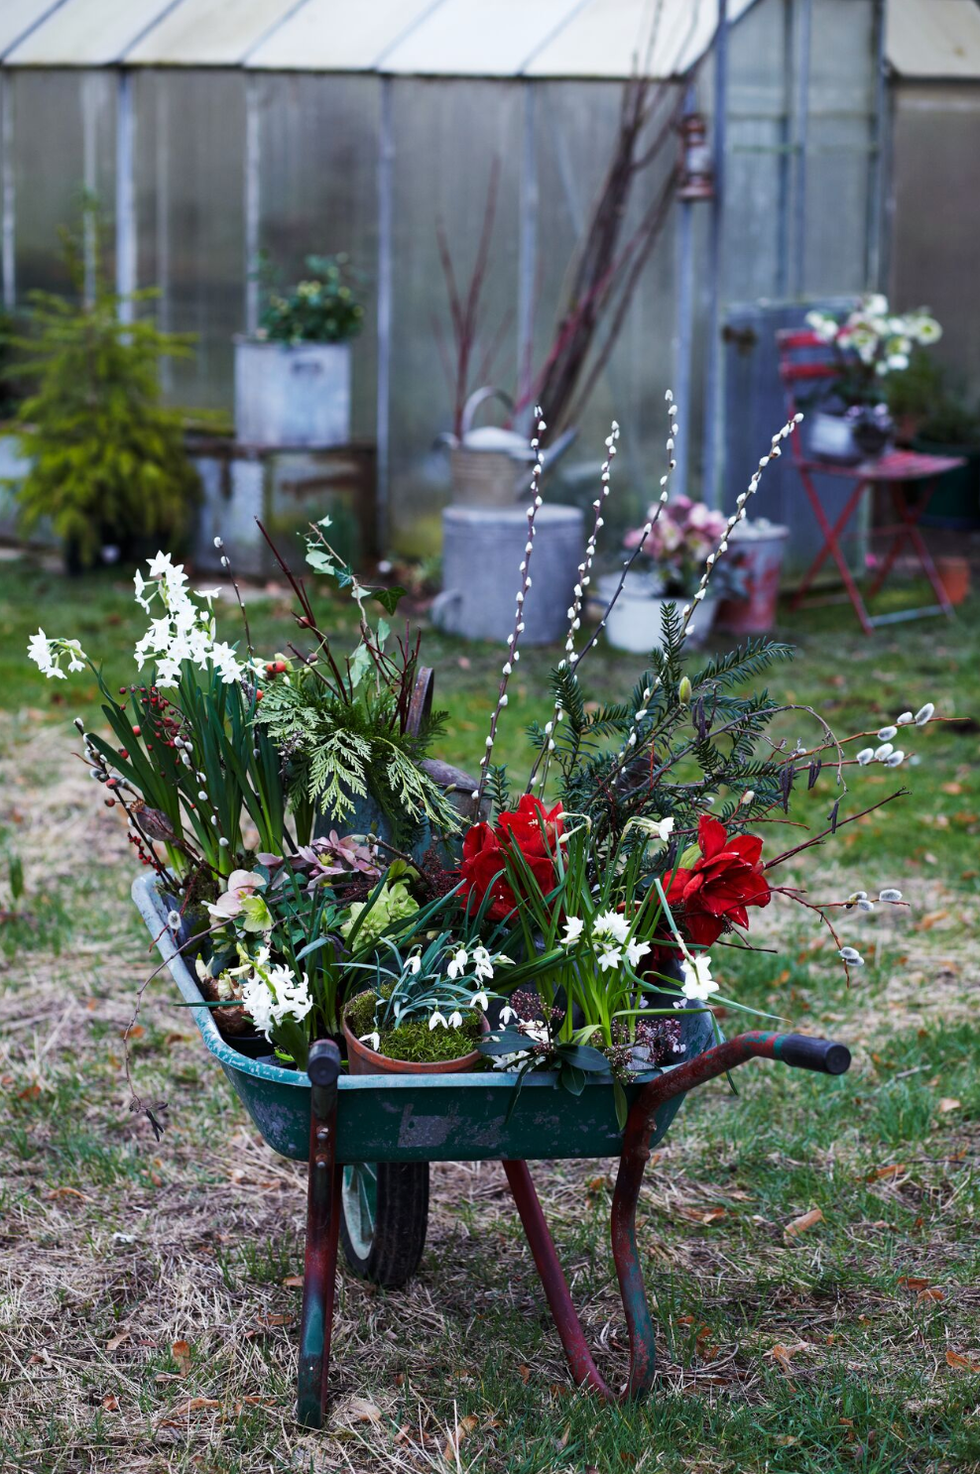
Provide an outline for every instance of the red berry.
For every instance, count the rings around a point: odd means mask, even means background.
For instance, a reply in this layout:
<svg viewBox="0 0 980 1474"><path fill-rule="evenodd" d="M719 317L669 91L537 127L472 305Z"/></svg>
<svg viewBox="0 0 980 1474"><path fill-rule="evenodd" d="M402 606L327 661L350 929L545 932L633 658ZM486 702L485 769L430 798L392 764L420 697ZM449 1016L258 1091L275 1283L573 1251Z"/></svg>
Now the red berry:
<svg viewBox="0 0 980 1474"><path fill-rule="evenodd" d="M286 671L287 667L286 662L282 660L278 660L274 666L275 673L282 673Z"/></svg>
<svg viewBox="0 0 980 1474"><path fill-rule="evenodd" d="M134 725L132 729L134 736L140 736L141 730L139 725Z"/></svg>
<svg viewBox="0 0 980 1474"><path fill-rule="evenodd" d="M260 701L263 697L263 690L256 690L256 701Z"/></svg>
<svg viewBox="0 0 980 1474"><path fill-rule="evenodd" d="M120 749L119 755L123 760L128 759L129 755L128 750L124 749Z"/></svg>
<svg viewBox="0 0 980 1474"><path fill-rule="evenodd" d="M127 693L127 687L123 686L119 688L119 694L124 695Z"/></svg>
<svg viewBox="0 0 980 1474"><path fill-rule="evenodd" d="M108 798L104 800L105 806L111 808L116 805L116 800L113 798Z"/></svg>

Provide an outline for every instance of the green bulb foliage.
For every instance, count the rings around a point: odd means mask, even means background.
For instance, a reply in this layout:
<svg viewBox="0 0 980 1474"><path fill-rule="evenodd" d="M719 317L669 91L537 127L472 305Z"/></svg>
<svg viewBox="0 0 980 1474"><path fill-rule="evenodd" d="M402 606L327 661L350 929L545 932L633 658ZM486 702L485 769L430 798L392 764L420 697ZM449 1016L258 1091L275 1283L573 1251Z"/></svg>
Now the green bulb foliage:
<svg viewBox="0 0 980 1474"><path fill-rule="evenodd" d="M162 405L159 378L160 359L190 355L190 337L160 332L152 318L140 315L140 306L156 297L156 290L141 290L124 299L109 286L102 264L101 227L96 208L86 205L82 233L60 230L63 253L75 292L74 300L43 291L30 294L30 334L14 341L23 356L17 370L37 387L20 405L13 427L32 468L18 486L22 530L28 534L43 517L49 519L56 534L82 565L94 564L104 542L130 544L136 539L153 539L161 546L178 546L200 493L199 479L185 451L180 414ZM91 251L87 280L83 240L87 238ZM125 321L122 307L132 303L134 321Z"/></svg>

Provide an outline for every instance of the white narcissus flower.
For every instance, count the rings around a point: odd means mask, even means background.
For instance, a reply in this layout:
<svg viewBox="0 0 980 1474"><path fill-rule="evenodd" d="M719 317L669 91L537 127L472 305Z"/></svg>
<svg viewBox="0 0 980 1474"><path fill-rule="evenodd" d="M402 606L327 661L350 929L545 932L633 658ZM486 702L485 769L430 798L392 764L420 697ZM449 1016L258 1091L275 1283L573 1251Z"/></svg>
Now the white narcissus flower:
<svg viewBox="0 0 980 1474"><path fill-rule="evenodd" d="M669 840L675 826L675 819L671 816L651 821L651 832L656 832L658 838L665 842Z"/></svg>
<svg viewBox="0 0 980 1474"><path fill-rule="evenodd" d="M446 971L450 978L455 979L461 976L465 971L469 960L467 951L463 948L459 948L452 957L447 965Z"/></svg>
<svg viewBox="0 0 980 1474"><path fill-rule="evenodd" d="M579 940L582 935L584 928L584 922L581 918L575 917L567 917L565 924L565 932L563 936L560 940L562 945L568 946L573 944Z"/></svg>
<svg viewBox="0 0 980 1474"><path fill-rule="evenodd" d="M638 942L634 939L627 944L626 949L626 955L630 966L635 970L639 962L651 949L649 944L644 942Z"/></svg>
<svg viewBox="0 0 980 1474"><path fill-rule="evenodd" d="M622 959L622 953L621 949L613 946L609 946L598 955L598 965L602 971L618 969L621 965Z"/></svg>
<svg viewBox="0 0 980 1474"><path fill-rule="evenodd" d="M709 996L719 990L719 985L711 978L711 959L709 954L701 954L689 958L682 959L681 964L683 979L683 993L686 998L705 1002Z"/></svg>
<svg viewBox="0 0 980 1474"><path fill-rule="evenodd" d="M609 910L596 916L593 923L593 933L609 937L621 944L625 943L629 933L629 925L625 917L617 911Z"/></svg>
<svg viewBox="0 0 980 1474"><path fill-rule="evenodd" d="M28 656L48 678L58 678L65 679L65 673L55 664L55 656L51 642L40 627L37 633L30 638L28 646Z"/></svg>

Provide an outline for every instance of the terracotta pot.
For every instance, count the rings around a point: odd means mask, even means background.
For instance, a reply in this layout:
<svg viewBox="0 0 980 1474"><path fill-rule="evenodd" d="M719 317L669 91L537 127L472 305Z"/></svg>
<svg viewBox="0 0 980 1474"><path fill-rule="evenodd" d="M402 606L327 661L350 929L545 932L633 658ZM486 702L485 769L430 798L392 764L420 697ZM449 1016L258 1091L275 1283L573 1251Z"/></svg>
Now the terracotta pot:
<svg viewBox="0 0 980 1474"><path fill-rule="evenodd" d="M936 568L950 603L958 606L966 599L970 589L970 565L967 558L960 556L941 556L936 558Z"/></svg>
<svg viewBox="0 0 980 1474"><path fill-rule="evenodd" d="M347 1048L350 1075L419 1074L435 1074L465 1072L472 1072L481 1058L477 1049L454 1059L429 1062L399 1060L390 1058L372 1050L352 1033L345 1018L342 1026ZM481 1014L481 1031L487 1034L490 1026L486 1016Z"/></svg>

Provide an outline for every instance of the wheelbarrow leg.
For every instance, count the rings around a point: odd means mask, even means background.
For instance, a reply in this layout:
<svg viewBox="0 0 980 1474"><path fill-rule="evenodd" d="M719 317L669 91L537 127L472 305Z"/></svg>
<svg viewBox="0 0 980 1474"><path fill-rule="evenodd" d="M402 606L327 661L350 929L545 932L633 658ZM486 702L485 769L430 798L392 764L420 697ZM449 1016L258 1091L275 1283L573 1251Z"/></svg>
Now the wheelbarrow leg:
<svg viewBox="0 0 980 1474"><path fill-rule="evenodd" d="M612 1248L630 1341L630 1367L627 1385L619 1401L640 1399L650 1391L655 1377L655 1336L636 1242L635 1216L657 1112L665 1102L755 1057L774 1059L788 1065L836 1075L848 1070L851 1055L844 1045L799 1035L774 1035L755 1031L739 1035L664 1073L642 1088L630 1111L626 1125L611 1213ZM503 1165L575 1382L611 1401L617 1399L599 1373L589 1351L526 1162L505 1159Z"/></svg>
<svg viewBox="0 0 980 1474"><path fill-rule="evenodd" d="M336 1160L336 1125L337 1081L340 1065L339 1052L331 1041L319 1041L311 1047L308 1070L311 1080L311 1127L308 1178L308 1200L298 1378L297 1421L305 1427L321 1428L327 1402L327 1386L335 1290L342 1168Z"/></svg>

